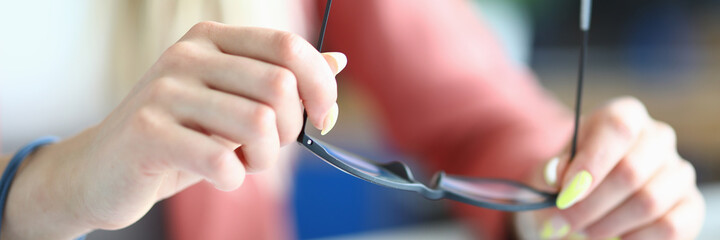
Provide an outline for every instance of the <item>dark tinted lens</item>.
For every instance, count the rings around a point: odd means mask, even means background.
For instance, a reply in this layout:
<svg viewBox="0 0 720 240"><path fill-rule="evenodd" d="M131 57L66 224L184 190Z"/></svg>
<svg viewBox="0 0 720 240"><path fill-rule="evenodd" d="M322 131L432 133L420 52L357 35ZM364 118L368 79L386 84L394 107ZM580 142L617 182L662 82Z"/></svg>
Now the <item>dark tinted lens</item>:
<svg viewBox="0 0 720 240"><path fill-rule="evenodd" d="M474 201L508 205L520 205L544 203L552 199L552 195L536 191L528 187L515 182L493 179L478 179L446 175L439 183L439 187L449 193L454 194L460 197L469 199Z"/></svg>

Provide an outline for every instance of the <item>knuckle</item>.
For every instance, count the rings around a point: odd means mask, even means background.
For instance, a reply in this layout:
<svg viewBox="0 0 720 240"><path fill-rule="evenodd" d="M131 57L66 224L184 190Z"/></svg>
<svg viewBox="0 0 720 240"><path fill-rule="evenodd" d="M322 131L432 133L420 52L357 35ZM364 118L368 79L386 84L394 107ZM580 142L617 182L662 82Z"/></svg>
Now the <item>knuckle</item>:
<svg viewBox="0 0 720 240"><path fill-rule="evenodd" d="M638 135L643 125L644 127L649 116L645 107L637 98L631 97L622 97L614 100L603 109L602 114L604 117L603 121L605 122L621 136L625 138L632 138Z"/></svg>
<svg viewBox="0 0 720 240"><path fill-rule="evenodd" d="M209 171L217 173L218 172L222 172L223 169L225 169L227 163L226 159L230 157L234 152L230 150L223 148L217 148L217 149L209 151L207 154L206 164Z"/></svg>
<svg viewBox="0 0 720 240"><path fill-rule="evenodd" d="M135 129L142 133L148 133L157 132L163 125L160 118L158 113L154 110L149 107L142 107L137 110L133 116L132 125Z"/></svg>
<svg viewBox="0 0 720 240"><path fill-rule="evenodd" d="M296 34L287 32L281 32L276 35L276 39L279 51L279 55L282 61L286 63L294 61L298 59L302 51L305 41L302 37Z"/></svg>
<svg viewBox="0 0 720 240"><path fill-rule="evenodd" d="M624 97L620 97L615 101L611 104L611 108L618 109L624 109L628 111L646 111L646 109L644 105L640 100L635 97L631 96L622 96Z"/></svg>
<svg viewBox="0 0 720 240"><path fill-rule="evenodd" d="M640 217L648 219L656 216L661 212L661 207L655 197L650 191L646 190L641 190L636 194L635 199L637 206L637 210Z"/></svg>
<svg viewBox="0 0 720 240"><path fill-rule="evenodd" d="M634 169L630 166L629 161L634 161L629 157L618 163L616 172L619 182L634 189L640 186L644 183L644 179L639 172Z"/></svg>
<svg viewBox="0 0 720 240"><path fill-rule="evenodd" d="M165 51L171 55L181 55L194 51L194 48L196 48L195 44L189 41L179 41L171 46Z"/></svg>
<svg viewBox="0 0 720 240"><path fill-rule="evenodd" d="M161 66L165 68L176 69L183 69L188 66L194 66L199 63L204 62L200 59L201 55L199 51L199 47L195 44L189 41L179 41L168 48L163 54L158 61Z"/></svg>
<svg viewBox="0 0 720 240"><path fill-rule="evenodd" d="M275 120L275 114L274 110L270 107L266 105L262 104L257 104L252 112L251 123L258 135L263 136L270 134L273 134L272 129L274 128Z"/></svg>
<svg viewBox="0 0 720 240"><path fill-rule="evenodd" d="M668 124L664 122L658 121L655 122L656 128L656 130L663 140L663 141L668 142L671 146L675 146L677 137L674 128Z"/></svg>
<svg viewBox="0 0 720 240"><path fill-rule="evenodd" d="M167 77L163 77L154 80L148 88L148 92L149 98L153 101L163 101L160 99L171 98L180 95L180 88L178 83L174 79Z"/></svg>
<svg viewBox="0 0 720 240"><path fill-rule="evenodd" d="M622 137L626 139L631 139L635 135L631 128L631 127L624 117L621 112L613 110L607 115L606 121L609 126Z"/></svg>
<svg viewBox="0 0 720 240"><path fill-rule="evenodd" d="M212 21L204 21L197 23L187 32L191 34L196 34L205 35L222 26L222 24Z"/></svg>
<svg viewBox="0 0 720 240"><path fill-rule="evenodd" d="M274 101L281 99L290 95L292 91L297 91L297 85L296 80L294 74L290 70L283 68L278 67L277 69L271 70L267 82L269 86L270 94Z"/></svg>

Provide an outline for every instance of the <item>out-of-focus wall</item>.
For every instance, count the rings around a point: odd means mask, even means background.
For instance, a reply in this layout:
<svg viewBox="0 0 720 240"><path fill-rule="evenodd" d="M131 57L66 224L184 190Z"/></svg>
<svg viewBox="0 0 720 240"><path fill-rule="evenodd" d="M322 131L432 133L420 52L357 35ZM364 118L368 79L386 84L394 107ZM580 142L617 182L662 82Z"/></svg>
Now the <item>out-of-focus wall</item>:
<svg viewBox="0 0 720 240"><path fill-rule="evenodd" d="M10 153L23 144L39 136L48 135L69 136L99 121L109 111L107 95L107 81L103 81L107 56L107 45L112 16L107 9L90 0L62 1L40 0L30 1L0 1L0 83L0 140L3 153Z"/></svg>
<svg viewBox="0 0 720 240"><path fill-rule="evenodd" d="M689 1L645 0L633 1L608 0L594 1L589 53L587 65L583 111L588 113L611 98L626 95L636 96L645 103L652 116L673 126L677 132L679 153L694 164L698 172L698 178L701 182L720 181L720 1ZM543 84L569 106L574 104L575 85L577 80L579 41L578 10L580 1L543 2L526 0L534 13L535 39L531 66Z"/></svg>

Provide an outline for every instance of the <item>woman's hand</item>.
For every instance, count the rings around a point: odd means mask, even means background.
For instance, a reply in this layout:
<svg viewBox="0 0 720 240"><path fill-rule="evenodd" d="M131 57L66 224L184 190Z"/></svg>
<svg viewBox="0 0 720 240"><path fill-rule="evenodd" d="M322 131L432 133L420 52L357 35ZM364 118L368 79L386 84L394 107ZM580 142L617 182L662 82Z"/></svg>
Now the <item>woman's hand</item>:
<svg viewBox="0 0 720 240"><path fill-rule="evenodd" d="M543 169L539 169L534 181L535 186L551 191L560 190L556 209L532 212L538 231L533 239L618 239L693 239L698 234L704 220L704 201L696 185L696 179L694 167L679 155L676 149L676 135L671 127L650 117L642 103L633 98L621 98L614 101L591 115L581 123L576 157L570 163L568 151L548 162Z"/></svg>
<svg viewBox="0 0 720 240"><path fill-rule="evenodd" d="M304 105L309 117L309 123L326 133L335 123L338 113L334 75L344 67L346 62L344 55L338 53L320 54L311 44L294 34L266 29L229 26L205 21L196 25L179 41L166 50L126 98L102 123L77 136L39 151L29 165L18 185L27 185L18 188L46 192L29 194L48 196L59 203L42 203L43 207L63 212L86 231L94 228L115 229L126 227L141 218L157 201L170 196L203 179L213 183L216 188L227 191L234 190L242 184L246 172L256 172L269 167L277 160L280 147L295 141L301 129ZM17 190L14 203L23 205L26 198ZM57 235L48 235L29 238L44 239L57 239ZM16 211L9 214L21 215L29 213ZM35 228L42 226L35 223L26 225Z"/></svg>

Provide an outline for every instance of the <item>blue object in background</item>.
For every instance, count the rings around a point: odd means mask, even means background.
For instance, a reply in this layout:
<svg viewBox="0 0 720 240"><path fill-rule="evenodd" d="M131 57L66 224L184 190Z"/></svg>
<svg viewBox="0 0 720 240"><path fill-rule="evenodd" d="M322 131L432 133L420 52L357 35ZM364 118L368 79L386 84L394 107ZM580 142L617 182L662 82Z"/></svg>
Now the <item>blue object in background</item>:
<svg viewBox="0 0 720 240"><path fill-rule="evenodd" d="M445 202L427 200L414 193L387 188L364 181L347 174L333 167L305 150L301 150L293 181L293 188L292 207L299 239L307 239L343 235L410 225L444 217ZM387 154L380 153L372 154L365 154L361 151L348 150L375 159L389 159Z"/></svg>
<svg viewBox="0 0 720 240"><path fill-rule="evenodd" d="M648 84L677 83L686 81L687 76L694 70L696 65L700 62L697 55L698 51L692 41L692 36L698 35L692 31L692 25L687 13L680 4L669 2L660 2L646 6L633 17L627 26L628 33L625 46L628 54L628 64L632 70L642 77L637 78Z"/></svg>

